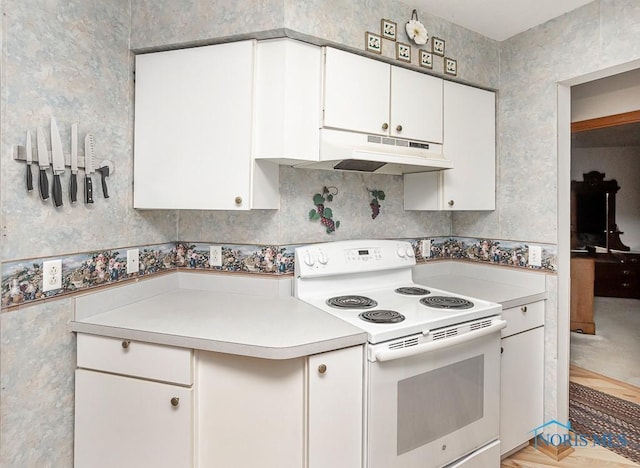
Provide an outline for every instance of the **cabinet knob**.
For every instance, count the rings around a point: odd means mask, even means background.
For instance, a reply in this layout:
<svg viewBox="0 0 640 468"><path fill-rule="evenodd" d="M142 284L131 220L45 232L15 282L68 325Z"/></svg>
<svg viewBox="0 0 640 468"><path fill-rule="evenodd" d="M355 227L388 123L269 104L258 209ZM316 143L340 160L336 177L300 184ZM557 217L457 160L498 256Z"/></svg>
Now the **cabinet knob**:
<svg viewBox="0 0 640 468"><path fill-rule="evenodd" d="M327 366L324 364L322 364L318 366L318 371L320 374L324 374L327 370Z"/></svg>
<svg viewBox="0 0 640 468"><path fill-rule="evenodd" d="M127 340L123 341L122 341L121 345L123 349L128 349L130 345L131 342Z"/></svg>
<svg viewBox="0 0 640 468"><path fill-rule="evenodd" d="M621 283L621 287L625 288L629 288L630 287L630 283Z"/></svg>
<svg viewBox="0 0 640 468"><path fill-rule="evenodd" d="M396 128L397 132L401 132L403 128L402 125L398 125Z"/></svg>
<svg viewBox="0 0 640 468"><path fill-rule="evenodd" d="M179 405L179 398L177 397L172 397L170 401L170 402L173 407L178 407Z"/></svg>
<svg viewBox="0 0 640 468"><path fill-rule="evenodd" d="M504 350L504 349L502 346L500 349L500 353L503 354Z"/></svg>
<svg viewBox="0 0 640 468"><path fill-rule="evenodd" d="M631 273L631 271L629 270L623 270L622 273L624 276L629 276Z"/></svg>
<svg viewBox="0 0 640 468"><path fill-rule="evenodd" d="M521 306L521 308L520 308L523 313L526 313L527 311L527 306Z"/></svg>
<svg viewBox="0 0 640 468"><path fill-rule="evenodd" d="M236 197L235 198L235 204L238 205L242 204L243 199L241 198L243 197L238 196Z"/></svg>
<svg viewBox="0 0 640 468"><path fill-rule="evenodd" d="M452 207L453 205L454 207L454 200L450 200L448 203L448 205Z"/></svg>
<svg viewBox="0 0 640 468"><path fill-rule="evenodd" d="M387 124L386 122L382 124L382 128L383 130L387 130L389 126L388 123Z"/></svg>

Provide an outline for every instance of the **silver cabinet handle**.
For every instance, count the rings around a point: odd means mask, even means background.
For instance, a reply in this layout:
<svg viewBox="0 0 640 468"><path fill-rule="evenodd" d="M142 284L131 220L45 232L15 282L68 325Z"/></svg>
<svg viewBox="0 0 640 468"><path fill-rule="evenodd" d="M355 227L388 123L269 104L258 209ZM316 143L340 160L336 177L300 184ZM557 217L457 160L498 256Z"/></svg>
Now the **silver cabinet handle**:
<svg viewBox="0 0 640 468"><path fill-rule="evenodd" d="M241 198L243 197L238 196L234 198L236 199L234 200L236 205L238 205L242 204L243 199Z"/></svg>
<svg viewBox="0 0 640 468"><path fill-rule="evenodd" d="M322 374L326 373L327 369L327 366L324 364L320 364L318 367L318 371L321 375Z"/></svg>
<svg viewBox="0 0 640 468"><path fill-rule="evenodd" d="M396 128L397 132L401 132L403 129L402 125L398 125Z"/></svg>
<svg viewBox="0 0 640 468"><path fill-rule="evenodd" d="M126 350L127 349L128 349L131 343L131 342L127 340L123 340L121 344L122 348Z"/></svg>
<svg viewBox="0 0 640 468"><path fill-rule="evenodd" d="M387 130L389 126L388 123L387 124L386 122L382 124L382 128L383 130Z"/></svg>
<svg viewBox="0 0 640 468"><path fill-rule="evenodd" d="M452 207L453 205L454 207L454 200L450 200L448 203L448 205Z"/></svg>
<svg viewBox="0 0 640 468"><path fill-rule="evenodd" d="M170 399L171 406L176 407L180 406L179 405L179 399L178 397L174 397Z"/></svg>

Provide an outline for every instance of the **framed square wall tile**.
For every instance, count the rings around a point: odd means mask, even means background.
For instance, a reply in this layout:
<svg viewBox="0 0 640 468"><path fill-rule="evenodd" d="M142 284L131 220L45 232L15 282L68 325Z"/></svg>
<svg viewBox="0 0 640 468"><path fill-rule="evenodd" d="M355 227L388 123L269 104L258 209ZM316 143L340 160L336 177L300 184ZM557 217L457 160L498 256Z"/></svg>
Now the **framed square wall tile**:
<svg viewBox="0 0 640 468"><path fill-rule="evenodd" d="M381 36L386 39L393 40L391 41L396 41L397 33L396 34L397 28L397 23L386 19L381 19Z"/></svg>
<svg viewBox="0 0 640 468"><path fill-rule="evenodd" d="M445 52L445 41L442 39L436 37L432 37L432 48L433 52L435 55L444 56Z"/></svg>
<svg viewBox="0 0 640 468"><path fill-rule="evenodd" d="M433 54L429 51L423 49L419 49L419 64L420 66L425 68L432 69L433 67Z"/></svg>
<svg viewBox="0 0 640 468"><path fill-rule="evenodd" d="M411 63L411 46L403 43L397 42L396 45L396 59L399 60Z"/></svg>
<svg viewBox="0 0 640 468"><path fill-rule="evenodd" d="M369 32L365 32L365 50L379 54L381 54L382 44L382 40L380 36L376 34Z"/></svg>
<svg viewBox="0 0 640 468"><path fill-rule="evenodd" d="M457 76L457 61L451 58L445 57L444 60L444 73L447 74L454 76Z"/></svg>

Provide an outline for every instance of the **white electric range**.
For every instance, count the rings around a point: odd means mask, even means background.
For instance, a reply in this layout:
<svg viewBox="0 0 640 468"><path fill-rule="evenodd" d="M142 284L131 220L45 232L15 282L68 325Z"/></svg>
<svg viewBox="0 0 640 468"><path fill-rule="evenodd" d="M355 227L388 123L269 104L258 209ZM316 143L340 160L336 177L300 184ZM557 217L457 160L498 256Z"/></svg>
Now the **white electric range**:
<svg viewBox="0 0 640 468"><path fill-rule="evenodd" d="M409 242L390 240L356 240L315 244L297 248L295 252L294 296L365 331L368 335L366 377L366 467L371 468L417 468L451 466L495 467L499 463L500 330L507 324L501 318L501 305L413 283L412 268L416 263L414 249Z"/></svg>

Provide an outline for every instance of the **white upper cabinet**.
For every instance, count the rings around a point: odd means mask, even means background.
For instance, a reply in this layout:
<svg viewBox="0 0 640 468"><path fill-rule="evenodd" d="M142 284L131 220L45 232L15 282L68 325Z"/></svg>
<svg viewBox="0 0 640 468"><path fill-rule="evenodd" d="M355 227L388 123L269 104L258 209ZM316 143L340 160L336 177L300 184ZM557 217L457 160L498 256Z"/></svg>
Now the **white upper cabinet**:
<svg viewBox="0 0 640 468"><path fill-rule="evenodd" d="M385 63L332 48L325 48L324 83L324 107L323 126L327 127L388 136L389 120L390 80L390 65Z"/></svg>
<svg viewBox="0 0 640 468"><path fill-rule="evenodd" d="M324 76L323 127L384 136L390 136L438 143L442 143L442 79L429 76L421 73L390 65L386 63L332 48L325 48Z"/></svg>
<svg viewBox="0 0 640 468"><path fill-rule="evenodd" d="M136 59L134 172L134 207L146 209L182 209L247 210L253 208L278 208L278 167L269 163L256 163L252 158L255 40L138 55Z"/></svg>
<svg viewBox="0 0 640 468"><path fill-rule="evenodd" d="M442 108L443 104L443 81L444 80L398 67L391 66L391 94L390 119L391 123L390 130L392 136L397 137L439 143L443 140Z"/></svg>
<svg viewBox="0 0 640 468"><path fill-rule="evenodd" d="M322 55L320 47L285 38L258 41L255 84L256 96L254 133L255 137L254 159L266 159L287 164L297 161L317 161L319 153L319 141L321 86L321 71Z"/></svg>
<svg viewBox="0 0 640 468"><path fill-rule="evenodd" d="M446 171L404 175L404 196L405 210L495 210L495 92L488 91L452 82L444 82L443 155L453 163L454 168Z"/></svg>

